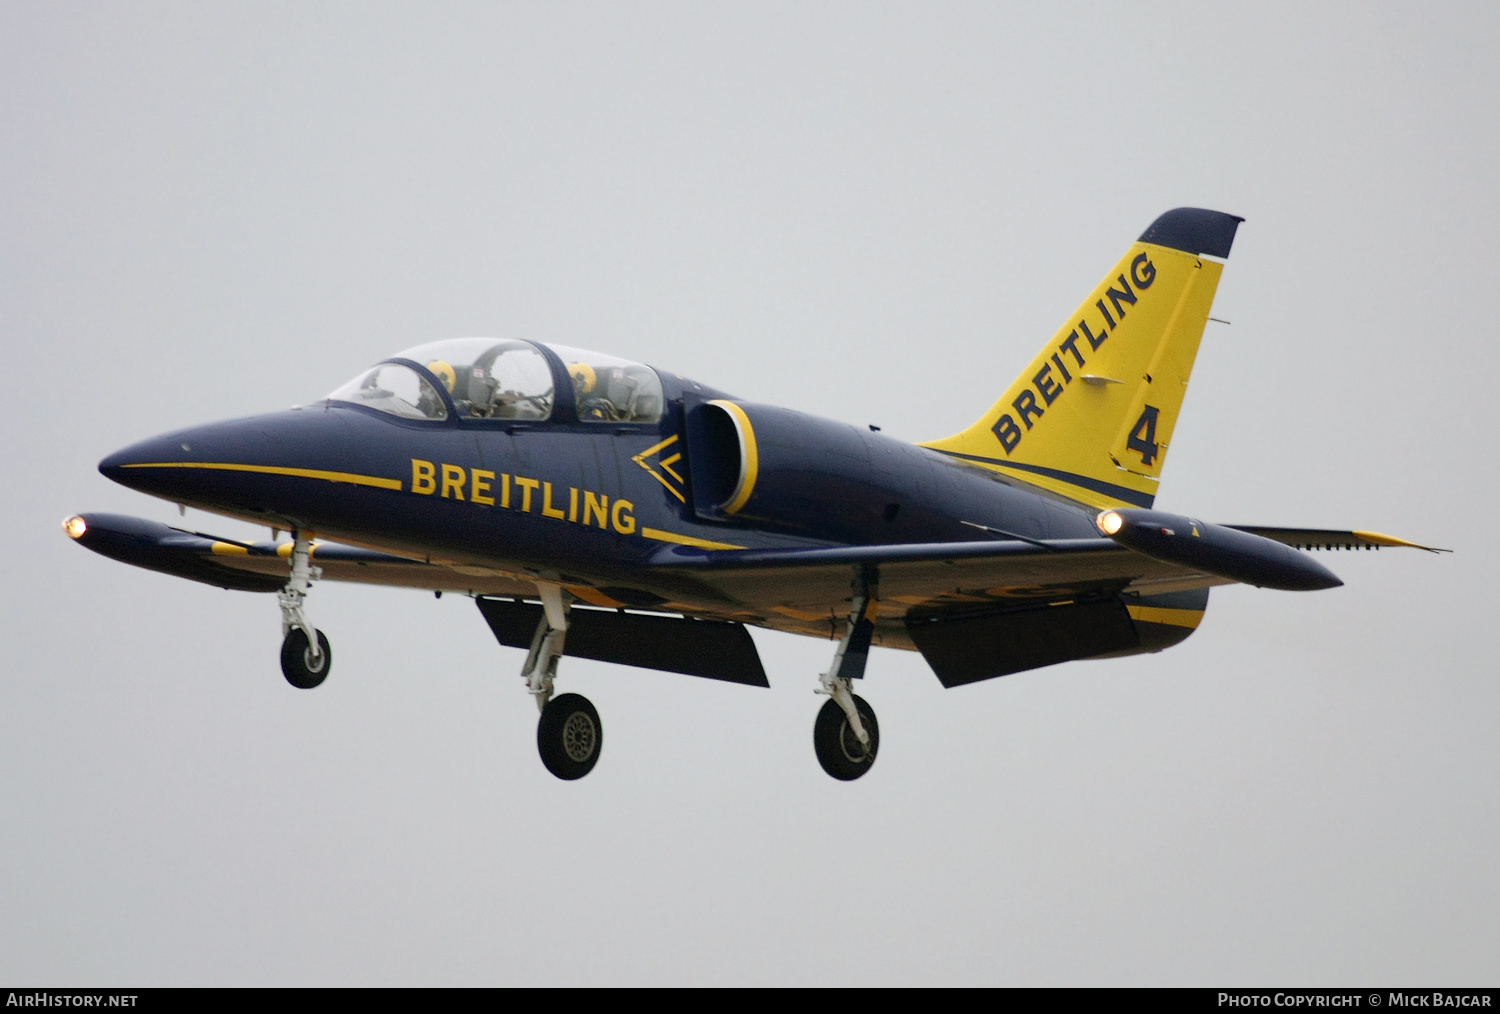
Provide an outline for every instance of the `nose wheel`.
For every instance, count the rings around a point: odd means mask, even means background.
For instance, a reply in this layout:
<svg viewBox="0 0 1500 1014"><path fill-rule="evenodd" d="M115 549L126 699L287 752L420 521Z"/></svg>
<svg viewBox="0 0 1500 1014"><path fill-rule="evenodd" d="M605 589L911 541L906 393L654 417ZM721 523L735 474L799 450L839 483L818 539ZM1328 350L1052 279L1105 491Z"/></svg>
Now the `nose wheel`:
<svg viewBox="0 0 1500 1014"><path fill-rule="evenodd" d="M278 594L284 637L281 652L281 665L284 676L292 686L301 689L310 689L318 686L325 680L331 668L331 652L328 639L321 631L315 629L307 618L303 606L312 582L321 576L321 569L311 566L311 545L306 535L299 531L295 533L290 552L290 574L288 583Z"/></svg>
<svg viewBox="0 0 1500 1014"><path fill-rule="evenodd" d="M331 651L327 637L320 630L315 631L317 638L317 650L315 651L304 630L299 627L291 630L284 639L281 651L281 665L284 676L291 685L299 689L310 689L318 686L324 681L331 667Z"/></svg>

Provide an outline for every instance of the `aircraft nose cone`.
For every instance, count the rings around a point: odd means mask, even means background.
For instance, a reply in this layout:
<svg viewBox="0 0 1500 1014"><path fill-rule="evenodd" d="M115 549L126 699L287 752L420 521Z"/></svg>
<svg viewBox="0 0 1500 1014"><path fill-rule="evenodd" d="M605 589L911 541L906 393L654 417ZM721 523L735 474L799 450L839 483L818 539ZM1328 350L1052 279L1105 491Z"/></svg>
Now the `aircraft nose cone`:
<svg viewBox="0 0 1500 1014"><path fill-rule="evenodd" d="M321 413L289 411L209 423L148 438L123 448L104 458L98 466L101 473L114 480L133 486L139 484L141 475L163 471L182 472L185 466L219 465L236 462L257 461L277 462L300 446L320 437Z"/></svg>
<svg viewBox="0 0 1500 1014"><path fill-rule="evenodd" d="M314 470L347 470L358 463L347 442L345 430L336 413L292 411L214 423L150 438L118 450L99 461L98 470L108 478L137 491L175 502L212 509L225 508L259 514L275 509L273 483L277 476Z"/></svg>
<svg viewBox="0 0 1500 1014"><path fill-rule="evenodd" d="M130 488L139 488L148 477L147 466L163 463L178 463L186 461L191 445L189 441L162 437L156 437L127 446L107 456L98 463L98 470L106 477Z"/></svg>
<svg viewBox="0 0 1500 1014"><path fill-rule="evenodd" d="M112 453L99 462L98 469L104 476L127 487L149 491L156 469L147 467L155 464L186 461L186 453L180 445L186 441L174 441L161 437L157 437L135 443Z"/></svg>
<svg viewBox="0 0 1500 1014"><path fill-rule="evenodd" d="M260 465L283 465L302 447L317 443L318 434L311 433L299 413L283 413L207 425L152 437L119 450L98 463L100 473L122 485L163 499L194 504L206 496L213 498L224 478L251 461Z"/></svg>

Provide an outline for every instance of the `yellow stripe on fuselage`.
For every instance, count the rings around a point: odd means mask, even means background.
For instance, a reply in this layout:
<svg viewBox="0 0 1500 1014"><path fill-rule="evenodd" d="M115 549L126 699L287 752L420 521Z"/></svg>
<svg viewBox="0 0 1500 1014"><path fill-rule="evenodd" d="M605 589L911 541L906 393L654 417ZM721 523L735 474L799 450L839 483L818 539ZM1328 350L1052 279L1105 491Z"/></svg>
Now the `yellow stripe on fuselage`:
<svg viewBox="0 0 1500 1014"><path fill-rule="evenodd" d="M344 472L262 465L256 465L216 462L161 462L126 464L123 468L185 468L234 471L317 479L401 491L403 487L401 480Z"/></svg>
<svg viewBox="0 0 1500 1014"><path fill-rule="evenodd" d="M674 533L647 527L642 527L640 531L641 536L645 538L674 544L706 549L724 550L741 549L746 548L739 545L722 543Z"/></svg>

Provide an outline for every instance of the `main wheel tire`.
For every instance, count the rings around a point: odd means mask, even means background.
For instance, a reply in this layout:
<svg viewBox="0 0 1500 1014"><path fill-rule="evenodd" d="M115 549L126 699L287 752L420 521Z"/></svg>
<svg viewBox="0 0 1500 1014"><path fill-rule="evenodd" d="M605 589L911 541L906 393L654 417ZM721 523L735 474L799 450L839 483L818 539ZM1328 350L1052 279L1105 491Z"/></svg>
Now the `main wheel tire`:
<svg viewBox="0 0 1500 1014"><path fill-rule="evenodd" d="M309 689L319 686L326 678L331 668L331 650L328 639L320 630L316 631L319 654L314 657L307 634L300 628L293 628L284 639L281 651L281 664L284 676L292 686L301 689Z"/></svg>
<svg viewBox="0 0 1500 1014"><path fill-rule="evenodd" d="M539 753L547 770L560 779L575 780L589 773L597 762L602 746L602 726L597 711L588 699L580 695L570 693L558 696L547 703L540 716L537 734Z"/></svg>
<svg viewBox="0 0 1500 1014"><path fill-rule="evenodd" d="M860 743L842 708L830 697L819 711L814 728L814 746L820 764L829 775L840 780L852 780L860 777L870 769L878 752L879 738L878 724L873 710L862 697L853 696L855 706L870 740L868 749Z"/></svg>

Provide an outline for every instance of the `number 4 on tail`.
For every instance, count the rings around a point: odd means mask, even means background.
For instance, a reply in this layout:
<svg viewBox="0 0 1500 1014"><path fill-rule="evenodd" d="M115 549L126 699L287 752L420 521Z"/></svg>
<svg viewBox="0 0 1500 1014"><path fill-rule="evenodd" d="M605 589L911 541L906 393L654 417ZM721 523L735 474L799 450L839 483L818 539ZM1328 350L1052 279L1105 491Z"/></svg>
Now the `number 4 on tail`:
<svg viewBox="0 0 1500 1014"><path fill-rule="evenodd" d="M1140 453L1143 465L1150 466L1160 451L1156 439L1156 427L1159 409L1147 405L1141 415L1135 423L1126 442L1127 449Z"/></svg>

